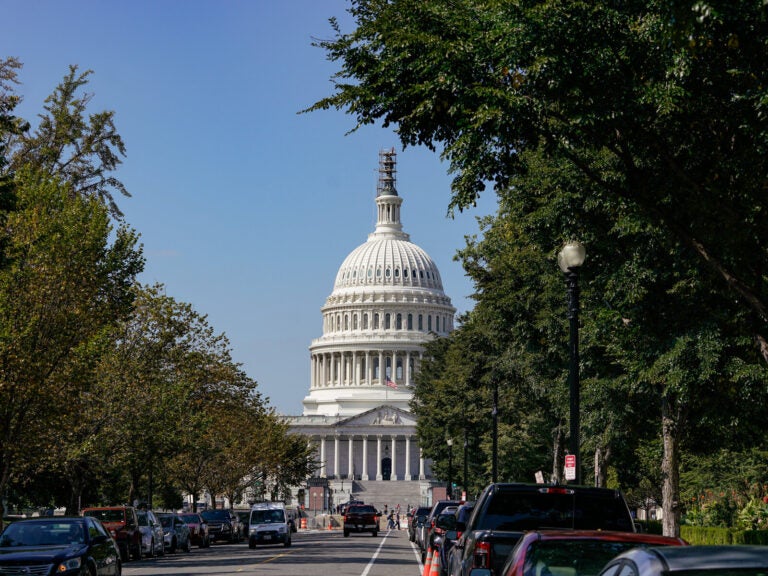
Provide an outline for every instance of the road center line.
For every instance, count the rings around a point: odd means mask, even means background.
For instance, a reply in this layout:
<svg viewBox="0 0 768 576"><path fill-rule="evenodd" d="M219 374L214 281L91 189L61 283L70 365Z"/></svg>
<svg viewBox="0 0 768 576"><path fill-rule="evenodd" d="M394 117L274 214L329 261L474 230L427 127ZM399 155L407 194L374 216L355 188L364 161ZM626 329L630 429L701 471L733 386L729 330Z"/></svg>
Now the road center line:
<svg viewBox="0 0 768 576"><path fill-rule="evenodd" d="M367 576L369 572L374 564L385 542L391 531L387 531L386 535L383 538L376 551L373 555L370 561L364 570L361 574L361 576Z"/></svg>

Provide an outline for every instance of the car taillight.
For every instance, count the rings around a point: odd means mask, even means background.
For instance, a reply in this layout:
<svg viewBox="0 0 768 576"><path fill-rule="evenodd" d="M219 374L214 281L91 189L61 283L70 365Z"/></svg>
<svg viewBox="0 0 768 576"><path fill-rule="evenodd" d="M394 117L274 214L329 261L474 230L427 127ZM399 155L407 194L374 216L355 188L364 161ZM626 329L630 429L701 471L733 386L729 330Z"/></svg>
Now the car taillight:
<svg viewBox="0 0 768 576"><path fill-rule="evenodd" d="M487 542L478 542L474 551L473 567L478 568L489 568L490 566L491 543Z"/></svg>
<svg viewBox="0 0 768 576"><path fill-rule="evenodd" d="M545 494L555 494L570 495L574 494L574 490L566 488L558 487L551 487L547 488L540 488L538 492Z"/></svg>

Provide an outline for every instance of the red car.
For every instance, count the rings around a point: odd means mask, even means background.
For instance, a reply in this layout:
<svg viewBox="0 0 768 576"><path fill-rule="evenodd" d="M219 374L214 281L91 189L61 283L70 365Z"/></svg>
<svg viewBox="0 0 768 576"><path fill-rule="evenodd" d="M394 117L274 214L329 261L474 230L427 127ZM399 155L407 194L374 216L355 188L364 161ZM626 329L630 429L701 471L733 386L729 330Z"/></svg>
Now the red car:
<svg viewBox="0 0 768 576"><path fill-rule="evenodd" d="M129 558L138 560L142 558L141 533L139 528L138 517L135 508L127 506L115 506L113 507L90 507L82 510L82 515L96 518L101 521L117 544L123 562L127 562Z"/></svg>
<svg viewBox="0 0 768 576"><path fill-rule="evenodd" d="M201 548L210 547L210 538L208 532L208 526L206 522L199 513L180 513L179 515L189 528L190 534L190 542L195 545Z"/></svg>
<svg viewBox="0 0 768 576"><path fill-rule="evenodd" d="M525 533L510 554L499 576L596 576L609 561L626 550L639 547L678 546L687 544L683 539L654 535L625 532L597 531L540 530ZM491 576L491 571L486 568L475 568L470 571L470 576Z"/></svg>

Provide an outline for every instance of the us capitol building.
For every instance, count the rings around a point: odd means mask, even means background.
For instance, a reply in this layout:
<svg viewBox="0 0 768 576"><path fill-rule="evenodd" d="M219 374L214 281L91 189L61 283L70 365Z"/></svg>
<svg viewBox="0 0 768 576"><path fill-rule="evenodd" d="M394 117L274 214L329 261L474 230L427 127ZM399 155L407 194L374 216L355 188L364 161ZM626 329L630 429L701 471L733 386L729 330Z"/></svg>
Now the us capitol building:
<svg viewBox="0 0 768 576"><path fill-rule="evenodd" d="M429 501L431 470L429 461L423 458L416 437L416 422L408 407L413 393L414 377L421 363L424 344L437 336L445 336L452 332L455 309L444 292L438 268L426 252L411 241L401 222L402 199L396 188L396 152L391 149L379 152L379 174L375 200L377 219L375 230L344 259L336 275L333 290L322 308L323 334L309 345L311 361L310 389L303 401L303 415L287 418L292 432L304 434L315 448L318 467L315 477L308 480L308 491L297 489L293 492L297 502L310 510L326 509L354 497L370 502L394 499L416 505Z"/></svg>

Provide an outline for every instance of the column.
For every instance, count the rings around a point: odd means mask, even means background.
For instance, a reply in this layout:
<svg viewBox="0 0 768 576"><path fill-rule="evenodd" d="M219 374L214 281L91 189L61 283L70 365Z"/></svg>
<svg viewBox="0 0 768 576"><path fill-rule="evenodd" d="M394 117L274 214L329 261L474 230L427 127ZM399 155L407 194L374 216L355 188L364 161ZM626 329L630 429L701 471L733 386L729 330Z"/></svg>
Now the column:
<svg viewBox="0 0 768 576"><path fill-rule="evenodd" d="M411 436L406 434L405 439L405 473L404 480L408 481L412 480L410 468L410 446Z"/></svg>
<svg viewBox="0 0 768 576"><path fill-rule="evenodd" d="M373 384L373 368L371 360L370 351L366 351L366 384L369 386Z"/></svg>
<svg viewBox="0 0 768 576"><path fill-rule="evenodd" d="M368 451L367 447L368 445L368 436L363 434L363 456L362 471L361 480L365 481L369 480L368 471Z"/></svg>
<svg viewBox="0 0 768 576"><path fill-rule="evenodd" d="M320 477L326 477L327 472L326 469L326 455L325 436L321 436L320 441Z"/></svg>
<svg viewBox="0 0 768 576"><path fill-rule="evenodd" d="M391 443L392 465L392 469L391 480L396 482L397 478L396 457L396 436L392 434L391 439Z"/></svg>
<svg viewBox="0 0 768 576"><path fill-rule="evenodd" d="M412 378L410 366L411 366L410 351L406 351L406 362L404 370L406 375L405 382L406 386L411 386L411 378Z"/></svg>
<svg viewBox="0 0 768 576"><path fill-rule="evenodd" d="M376 473L376 480L379 481L383 480L381 466L381 460L382 436L377 434L377 450Z"/></svg>
<svg viewBox="0 0 768 576"><path fill-rule="evenodd" d="M385 377L386 367L384 359L384 352L380 350L379 357L379 384L383 385L385 381Z"/></svg>
<svg viewBox="0 0 768 576"><path fill-rule="evenodd" d="M354 480L354 452L353 447L354 437L350 435L348 438L348 465L347 476L350 480Z"/></svg>
<svg viewBox="0 0 768 576"><path fill-rule="evenodd" d="M423 452L420 446L419 451L419 480L425 480L424 467L425 461L424 463Z"/></svg>
<svg viewBox="0 0 768 576"><path fill-rule="evenodd" d="M334 468L333 473L334 477L338 479L340 477L339 470L339 465L340 461L339 454L339 449L340 437L337 432L334 438Z"/></svg>

